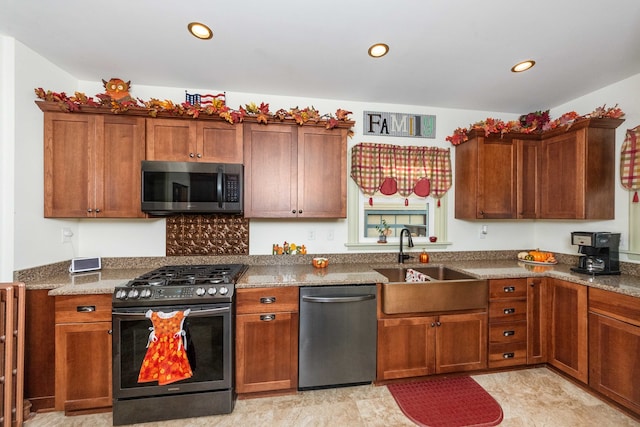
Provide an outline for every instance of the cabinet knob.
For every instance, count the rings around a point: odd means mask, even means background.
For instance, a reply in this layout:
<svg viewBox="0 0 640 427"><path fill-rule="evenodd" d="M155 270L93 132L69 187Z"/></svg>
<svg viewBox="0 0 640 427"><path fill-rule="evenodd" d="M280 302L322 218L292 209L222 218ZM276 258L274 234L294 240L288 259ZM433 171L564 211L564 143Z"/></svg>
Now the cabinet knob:
<svg viewBox="0 0 640 427"><path fill-rule="evenodd" d="M508 287L504 287L503 289L505 293L510 293L515 292L515 287L513 286L506 286Z"/></svg>
<svg viewBox="0 0 640 427"><path fill-rule="evenodd" d="M295 208L293 211L292 209L292 213L295 214L296 212Z"/></svg>
<svg viewBox="0 0 640 427"><path fill-rule="evenodd" d="M192 158L194 157L194 153L189 153L189 157Z"/></svg>
<svg viewBox="0 0 640 427"><path fill-rule="evenodd" d="M96 208L95 211L96 213L100 213L102 211L98 208Z"/></svg>
<svg viewBox="0 0 640 427"><path fill-rule="evenodd" d="M502 335L506 337L515 335L515 331L513 330L506 330L502 333L504 334Z"/></svg>
<svg viewBox="0 0 640 427"><path fill-rule="evenodd" d="M503 358L506 359L514 358L515 354L511 352L509 353L505 353L503 354Z"/></svg>
<svg viewBox="0 0 640 427"><path fill-rule="evenodd" d="M198 153L197 156L197 158L202 158L202 154L200 153Z"/></svg>
<svg viewBox="0 0 640 427"><path fill-rule="evenodd" d="M114 334L113 333L113 330L111 329L110 329L106 332L110 335Z"/></svg>
<svg viewBox="0 0 640 427"><path fill-rule="evenodd" d="M441 326L441 322L439 321L437 321L436 324L436 326L440 327Z"/></svg>
<svg viewBox="0 0 640 427"><path fill-rule="evenodd" d="M90 208L88 208L87 211L89 213L93 212L94 211Z"/></svg>
<svg viewBox="0 0 640 427"><path fill-rule="evenodd" d="M435 322L432 322L431 325L431 327L435 327L436 326Z"/></svg>
<svg viewBox="0 0 640 427"><path fill-rule="evenodd" d="M503 310L504 314L514 314L516 310L514 309L516 308L507 308Z"/></svg>
<svg viewBox="0 0 640 427"><path fill-rule="evenodd" d="M303 211L302 210L298 210L298 214L302 214Z"/></svg>

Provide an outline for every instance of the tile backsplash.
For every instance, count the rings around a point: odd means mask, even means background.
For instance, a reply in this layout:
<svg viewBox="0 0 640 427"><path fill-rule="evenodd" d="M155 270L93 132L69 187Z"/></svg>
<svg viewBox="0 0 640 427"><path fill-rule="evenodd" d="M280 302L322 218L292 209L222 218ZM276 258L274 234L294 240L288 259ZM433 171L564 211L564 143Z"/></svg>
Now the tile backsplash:
<svg viewBox="0 0 640 427"><path fill-rule="evenodd" d="M212 255L247 255L249 251L249 220L240 215L219 215L215 214L205 215L184 214L166 217L166 256Z"/></svg>

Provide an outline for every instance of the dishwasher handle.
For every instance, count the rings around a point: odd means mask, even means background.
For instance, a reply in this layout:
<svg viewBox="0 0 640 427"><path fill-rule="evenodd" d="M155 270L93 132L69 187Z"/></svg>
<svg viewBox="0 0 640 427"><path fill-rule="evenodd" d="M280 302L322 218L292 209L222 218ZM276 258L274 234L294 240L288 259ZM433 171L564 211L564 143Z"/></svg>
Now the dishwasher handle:
<svg viewBox="0 0 640 427"><path fill-rule="evenodd" d="M376 295L374 294L362 294L364 295L344 296L303 296L301 300L305 302L316 303L339 303L358 302L370 300L375 299Z"/></svg>

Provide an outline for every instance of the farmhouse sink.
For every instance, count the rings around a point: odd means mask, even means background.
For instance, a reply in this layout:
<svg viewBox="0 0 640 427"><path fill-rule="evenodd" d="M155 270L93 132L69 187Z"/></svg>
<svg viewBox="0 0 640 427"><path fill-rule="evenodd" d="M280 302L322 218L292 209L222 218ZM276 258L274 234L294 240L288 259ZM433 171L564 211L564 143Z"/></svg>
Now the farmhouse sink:
<svg viewBox="0 0 640 427"><path fill-rule="evenodd" d="M383 312L387 314L416 313L444 312L470 310L486 308L488 304L488 281L484 279L477 279L470 275L441 266L416 267L412 269L425 275L426 281L420 282L407 282L405 279L408 268L387 268L375 269L375 271L385 276L390 282L382 283L381 302Z"/></svg>

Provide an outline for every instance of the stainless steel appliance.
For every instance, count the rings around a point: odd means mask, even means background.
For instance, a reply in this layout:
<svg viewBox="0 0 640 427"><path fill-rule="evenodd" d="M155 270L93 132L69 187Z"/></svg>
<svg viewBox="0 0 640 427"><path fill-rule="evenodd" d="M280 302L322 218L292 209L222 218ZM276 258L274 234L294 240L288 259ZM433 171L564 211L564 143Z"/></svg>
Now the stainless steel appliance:
<svg viewBox="0 0 640 427"><path fill-rule="evenodd" d="M367 383L376 379L376 285L346 285L346 286L302 287L300 291L299 370L298 389L306 389Z"/></svg>
<svg viewBox="0 0 640 427"><path fill-rule="evenodd" d="M598 232L572 232L571 237L572 245L579 245L579 252L581 254L577 267L572 267L571 270L576 272L595 275L615 275L620 274L619 265L619 255L620 233Z"/></svg>
<svg viewBox="0 0 640 427"><path fill-rule="evenodd" d="M235 291L234 284L246 268L240 264L222 265L183 265L163 267L149 272L115 289L112 301L113 338L112 344L113 362L113 425L118 425L228 413L233 410L235 399L233 387L233 308ZM184 349L193 375L189 378L163 385L159 381L139 382L141 367L146 356L148 345L157 334L149 317L155 311L160 317L189 309L177 338Z"/></svg>
<svg viewBox="0 0 640 427"><path fill-rule="evenodd" d="M142 200L141 207L142 211L155 215L164 215L187 212L196 213L243 213L243 164L229 164L190 162L142 161Z"/></svg>

